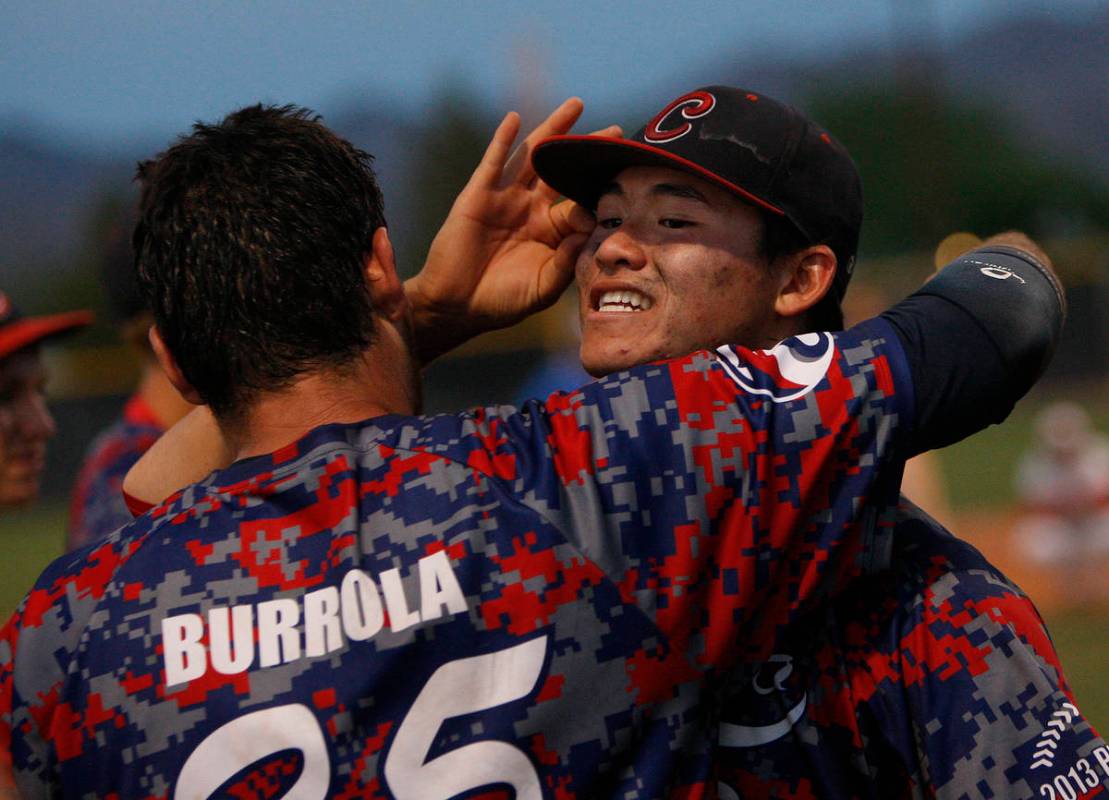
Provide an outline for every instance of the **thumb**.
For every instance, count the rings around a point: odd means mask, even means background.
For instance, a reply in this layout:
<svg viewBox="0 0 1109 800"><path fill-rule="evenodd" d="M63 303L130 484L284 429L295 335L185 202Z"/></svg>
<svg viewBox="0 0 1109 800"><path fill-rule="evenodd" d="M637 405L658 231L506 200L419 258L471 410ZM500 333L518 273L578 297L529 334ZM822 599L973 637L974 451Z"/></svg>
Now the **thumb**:
<svg viewBox="0 0 1109 800"><path fill-rule="evenodd" d="M592 232L596 224L594 215L578 204L569 199L551 206L550 213L550 219L559 236L565 237L575 233L588 234Z"/></svg>

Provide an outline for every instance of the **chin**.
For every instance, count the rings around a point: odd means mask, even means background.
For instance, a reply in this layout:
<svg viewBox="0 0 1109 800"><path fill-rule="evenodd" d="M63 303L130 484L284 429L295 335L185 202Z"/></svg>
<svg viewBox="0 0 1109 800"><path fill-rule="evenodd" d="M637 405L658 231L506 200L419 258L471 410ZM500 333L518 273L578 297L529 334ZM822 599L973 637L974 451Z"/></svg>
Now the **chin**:
<svg viewBox="0 0 1109 800"><path fill-rule="evenodd" d="M583 349L581 353L582 368L595 378L628 369L653 359L648 356L640 356L622 348L613 348L603 352L587 351Z"/></svg>

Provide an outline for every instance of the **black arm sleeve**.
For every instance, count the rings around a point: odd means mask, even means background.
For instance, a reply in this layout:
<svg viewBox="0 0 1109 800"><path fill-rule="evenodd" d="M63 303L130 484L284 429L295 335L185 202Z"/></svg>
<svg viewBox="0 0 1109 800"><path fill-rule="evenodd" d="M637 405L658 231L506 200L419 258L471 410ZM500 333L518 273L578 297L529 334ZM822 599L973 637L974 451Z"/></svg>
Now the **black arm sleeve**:
<svg viewBox="0 0 1109 800"><path fill-rule="evenodd" d="M1062 289L1054 276L1029 254L1009 247L991 246L972 251L948 265L926 285L881 316L894 327L904 347L912 373L916 419L907 455L951 444L991 424L1000 423L1043 372L1053 353L1066 315Z"/></svg>

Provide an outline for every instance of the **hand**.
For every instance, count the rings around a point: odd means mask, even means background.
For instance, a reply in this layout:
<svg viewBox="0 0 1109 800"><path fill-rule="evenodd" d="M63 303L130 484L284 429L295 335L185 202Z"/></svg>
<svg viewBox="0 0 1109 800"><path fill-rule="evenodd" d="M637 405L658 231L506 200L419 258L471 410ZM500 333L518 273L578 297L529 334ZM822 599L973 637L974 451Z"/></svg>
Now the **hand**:
<svg viewBox="0 0 1109 800"><path fill-rule="evenodd" d="M1042 266L1048 278L1054 286L1065 315L1067 308L1065 289L1051 259L1043 249L1023 232L1011 230L995 234L983 241L973 234L962 232L951 234L940 243L934 255L936 270L925 282L937 275L942 268L968 252L979 248L1000 245L1022 251Z"/></svg>
<svg viewBox="0 0 1109 800"><path fill-rule="evenodd" d="M1057 276L1053 263L1049 257L1035 242L1022 232L1013 230L996 234L983 241L982 246L1003 245L1015 248L1028 254L1038 261L1052 274Z"/></svg>
<svg viewBox="0 0 1109 800"><path fill-rule="evenodd" d="M528 136L510 158L509 154L520 128L520 117L513 111L499 125L477 169L456 200L444 224L433 241L422 271L404 284L413 313L416 354L422 365L479 333L506 327L554 303L572 279L576 256L595 224L591 213L569 201L554 204L559 194L538 179L531 165L531 152L537 142L546 137L567 132L582 113L582 101L573 97L562 104ZM618 126L598 132L604 135L621 135Z"/></svg>

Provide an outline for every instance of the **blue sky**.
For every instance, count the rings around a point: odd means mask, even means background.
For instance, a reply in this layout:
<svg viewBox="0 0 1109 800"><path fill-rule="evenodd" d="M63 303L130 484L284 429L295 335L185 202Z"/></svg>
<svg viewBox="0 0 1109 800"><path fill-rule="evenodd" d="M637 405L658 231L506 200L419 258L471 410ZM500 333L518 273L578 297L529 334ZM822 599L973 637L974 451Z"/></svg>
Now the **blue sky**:
<svg viewBox="0 0 1109 800"><path fill-rule="evenodd" d="M799 0L733 0L729 2L588 2L568 0L552 3L403 0L351 2L208 2L48 0L8 0L0 29L0 128L31 124L38 132L99 146L126 140L171 135L198 118L209 119L252 101L297 102L328 113L349 106L360 93L400 104L409 113L416 113L433 88L449 79L462 82L495 107L514 106L523 88L543 106L574 93L597 105L695 71L698 61L732 49L737 63L786 55L836 55L865 40L891 46L895 12L908 30L931 29L942 42L1004 14L1037 11L1074 15L1092 10L1099 0L852 0L848 2L803 2ZM519 68L524 62L541 65L530 77Z"/></svg>

